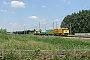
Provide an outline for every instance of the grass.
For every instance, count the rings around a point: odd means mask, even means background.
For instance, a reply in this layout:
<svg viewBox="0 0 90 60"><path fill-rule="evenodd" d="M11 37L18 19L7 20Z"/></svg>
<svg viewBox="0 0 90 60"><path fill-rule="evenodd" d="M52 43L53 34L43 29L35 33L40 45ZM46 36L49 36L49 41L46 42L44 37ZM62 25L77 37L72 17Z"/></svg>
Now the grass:
<svg viewBox="0 0 90 60"><path fill-rule="evenodd" d="M0 50L4 50L2 49L9 50L66 50L81 49L90 49L90 40L87 40L79 38L74 39L72 38L63 38L59 37L55 36L57 37L47 36L39 36L25 35L4 35L4 37L0 37Z"/></svg>
<svg viewBox="0 0 90 60"><path fill-rule="evenodd" d="M3 60L90 60L90 51L85 51L81 53L80 54L80 50L79 53L74 51L68 52L70 51L66 51L62 56L60 53L61 51L56 52L58 51L51 52L49 51L46 52L46 51L41 52L40 50L36 50L36 51L29 52L25 54L26 53L19 53L21 52L15 53L12 52L5 54L5 56ZM73 54L73 52L74 52L74 53Z"/></svg>
<svg viewBox="0 0 90 60"><path fill-rule="evenodd" d="M73 50L86 49L90 49L90 42L89 38L88 40L80 38L62 38L57 36L53 37L55 36L41 36L25 35L0 35L0 50L34 50L37 52L34 52L26 54L12 54L14 53L5 54L5 58L3 59L8 60L13 60L11 59L16 60L36 60L34 59L43 60L41 59L48 60L50 58L51 60L83 60L87 59L85 60L90 60L90 51L83 54L78 58L78 53L76 53L73 57L72 55L74 54L70 54L68 53L63 56L62 59L60 59L60 55L57 55L59 54L54 52L55 55L52 55L52 53L44 52L46 53L38 54L40 53L36 51L43 50L56 50L54 51L61 50Z"/></svg>

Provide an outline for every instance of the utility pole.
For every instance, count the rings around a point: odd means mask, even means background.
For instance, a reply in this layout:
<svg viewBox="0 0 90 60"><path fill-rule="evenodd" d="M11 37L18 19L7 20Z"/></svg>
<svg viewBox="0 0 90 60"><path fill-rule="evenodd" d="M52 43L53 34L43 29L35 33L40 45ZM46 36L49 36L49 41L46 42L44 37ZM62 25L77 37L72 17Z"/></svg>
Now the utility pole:
<svg viewBox="0 0 90 60"><path fill-rule="evenodd" d="M57 29L57 25L58 25L56 21L56 27Z"/></svg>
<svg viewBox="0 0 90 60"><path fill-rule="evenodd" d="M25 33L25 25L24 27L24 35Z"/></svg>
<svg viewBox="0 0 90 60"><path fill-rule="evenodd" d="M70 24L70 35L71 33L71 22Z"/></svg>
<svg viewBox="0 0 90 60"><path fill-rule="evenodd" d="M14 28L12 33L14 34Z"/></svg>
<svg viewBox="0 0 90 60"><path fill-rule="evenodd" d="M40 21L39 23L39 31L40 29Z"/></svg>
<svg viewBox="0 0 90 60"><path fill-rule="evenodd" d="M37 27L36 25L36 29L37 31Z"/></svg>
<svg viewBox="0 0 90 60"><path fill-rule="evenodd" d="M35 30L35 25L34 28Z"/></svg>
<svg viewBox="0 0 90 60"><path fill-rule="evenodd" d="M45 32L46 30L46 25L45 27Z"/></svg>
<svg viewBox="0 0 90 60"><path fill-rule="evenodd" d="M26 30L26 35L27 33L27 28Z"/></svg>
<svg viewBox="0 0 90 60"><path fill-rule="evenodd" d="M17 35L18 33L18 27L17 29Z"/></svg>
<svg viewBox="0 0 90 60"><path fill-rule="evenodd" d="M54 28L54 21L53 23L53 30Z"/></svg>

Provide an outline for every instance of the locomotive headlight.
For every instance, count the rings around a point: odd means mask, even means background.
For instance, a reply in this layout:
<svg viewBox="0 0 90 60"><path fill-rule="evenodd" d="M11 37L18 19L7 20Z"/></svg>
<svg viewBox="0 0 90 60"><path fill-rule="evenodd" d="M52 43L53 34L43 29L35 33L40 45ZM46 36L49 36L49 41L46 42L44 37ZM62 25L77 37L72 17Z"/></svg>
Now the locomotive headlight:
<svg viewBox="0 0 90 60"><path fill-rule="evenodd" d="M40 33L39 31L38 33Z"/></svg>

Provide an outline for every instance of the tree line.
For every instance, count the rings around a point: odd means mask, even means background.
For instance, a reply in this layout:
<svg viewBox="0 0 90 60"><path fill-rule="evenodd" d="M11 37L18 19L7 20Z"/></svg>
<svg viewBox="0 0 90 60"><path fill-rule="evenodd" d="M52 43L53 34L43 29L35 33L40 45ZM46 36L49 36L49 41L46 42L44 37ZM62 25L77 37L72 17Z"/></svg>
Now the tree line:
<svg viewBox="0 0 90 60"><path fill-rule="evenodd" d="M70 14L72 15L68 15L62 20L64 21L62 21L60 26L62 27L69 28L69 31L71 28L71 32L72 34L79 33L90 33L90 10L81 10L81 11Z"/></svg>

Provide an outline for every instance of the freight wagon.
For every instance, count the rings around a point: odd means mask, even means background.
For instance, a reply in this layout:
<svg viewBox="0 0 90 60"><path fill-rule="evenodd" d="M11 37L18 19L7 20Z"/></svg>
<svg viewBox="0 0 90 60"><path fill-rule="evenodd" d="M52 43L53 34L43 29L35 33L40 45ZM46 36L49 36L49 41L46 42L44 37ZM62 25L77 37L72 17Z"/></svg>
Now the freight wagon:
<svg viewBox="0 0 90 60"><path fill-rule="evenodd" d="M53 35L54 30L46 30L46 35Z"/></svg>

